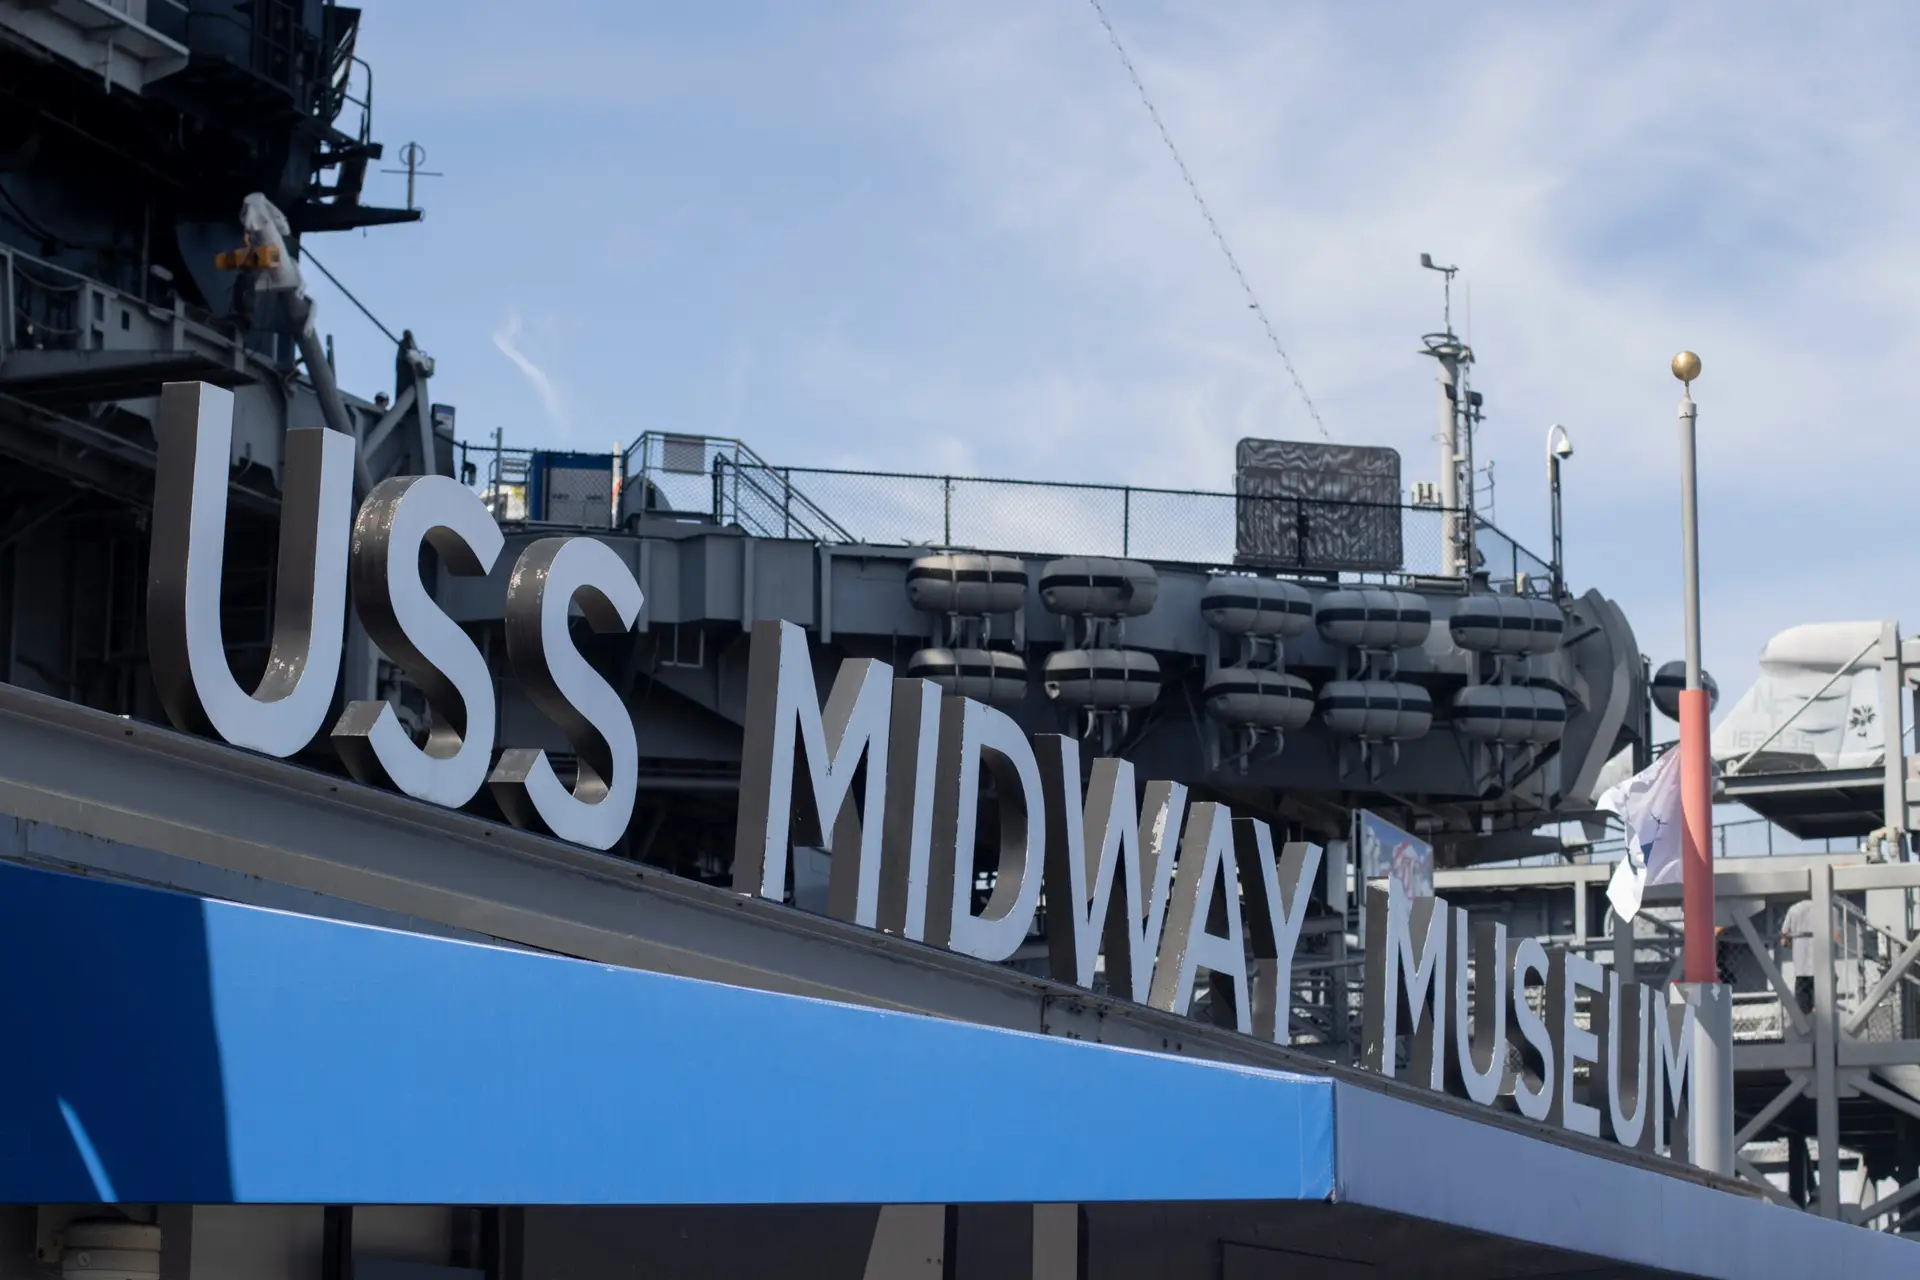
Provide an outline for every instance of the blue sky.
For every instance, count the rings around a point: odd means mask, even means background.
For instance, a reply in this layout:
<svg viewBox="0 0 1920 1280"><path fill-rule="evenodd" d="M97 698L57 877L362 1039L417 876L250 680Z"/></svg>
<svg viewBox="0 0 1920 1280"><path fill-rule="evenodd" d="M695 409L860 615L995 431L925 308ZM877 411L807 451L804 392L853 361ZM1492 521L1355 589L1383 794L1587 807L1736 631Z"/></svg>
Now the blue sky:
<svg viewBox="0 0 1920 1280"><path fill-rule="evenodd" d="M651 428L741 436L774 462L1227 488L1238 437L1315 438L1313 426L1228 273L1086 0L774 4L367 0L360 53L374 66L377 136L428 148L423 225L316 239L317 252L392 328L410 327L437 361L436 398L458 405L462 435L599 451ZM1770 634L1801 621L1911 615L1918 445L1911 425L1920 285L1915 16L1905 5L1488 5L1461 6L1104 2L1337 441L1398 447L1408 482L1434 476L1432 369L1413 352L1439 319L1439 279L1416 266L1422 250L1464 269L1501 525L1545 550L1544 431L1564 421L1578 448L1567 472L1569 574L1623 602L1644 649L1660 660L1680 652L1674 349L1700 351L1706 646L1731 702ZM317 288L347 386L367 395L391 382L391 350L323 281ZM374 195L399 202L403 180L380 177Z"/></svg>

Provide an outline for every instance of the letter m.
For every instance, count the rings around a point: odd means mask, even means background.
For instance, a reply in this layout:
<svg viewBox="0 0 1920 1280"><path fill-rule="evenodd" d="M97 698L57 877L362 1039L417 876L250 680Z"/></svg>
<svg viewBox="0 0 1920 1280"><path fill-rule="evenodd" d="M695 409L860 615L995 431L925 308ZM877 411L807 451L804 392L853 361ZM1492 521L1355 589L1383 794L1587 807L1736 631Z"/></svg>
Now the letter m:
<svg viewBox="0 0 1920 1280"><path fill-rule="evenodd" d="M803 628L787 621L766 620L752 625L733 878L735 892L781 901L784 896L790 849L794 843L822 848L830 855L829 910L834 916L872 928L877 922L892 675L889 665L865 658L844 661L822 712ZM853 782L863 758L866 766L861 807L855 808ZM796 803L794 784L797 770L805 779Z"/></svg>
<svg viewBox="0 0 1920 1280"><path fill-rule="evenodd" d="M1430 1088L1441 1090L1445 1085L1447 909L1439 898L1410 899L1391 881L1388 889L1368 889L1363 1054L1365 1065L1391 1078L1397 1071L1397 1036L1407 1033L1412 1039L1409 1067L1416 1079L1424 1073Z"/></svg>

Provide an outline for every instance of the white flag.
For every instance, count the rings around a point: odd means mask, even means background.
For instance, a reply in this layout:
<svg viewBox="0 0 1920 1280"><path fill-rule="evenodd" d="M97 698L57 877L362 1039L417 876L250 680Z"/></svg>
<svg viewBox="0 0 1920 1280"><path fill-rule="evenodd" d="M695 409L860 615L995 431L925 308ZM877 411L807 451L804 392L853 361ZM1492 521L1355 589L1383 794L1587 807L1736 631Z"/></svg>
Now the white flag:
<svg viewBox="0 0 1920 1280"><path fill-rule="evenodd" d="M1631 920L1638 913L1645 886L1678 883L1682 877L1682 820L1679 751L1675 746L1641 772L1605 792L1596 803L1596 808L1618 814L1625 828L1626 852L1608 886L1608 897L1620 919Z"/></svg>

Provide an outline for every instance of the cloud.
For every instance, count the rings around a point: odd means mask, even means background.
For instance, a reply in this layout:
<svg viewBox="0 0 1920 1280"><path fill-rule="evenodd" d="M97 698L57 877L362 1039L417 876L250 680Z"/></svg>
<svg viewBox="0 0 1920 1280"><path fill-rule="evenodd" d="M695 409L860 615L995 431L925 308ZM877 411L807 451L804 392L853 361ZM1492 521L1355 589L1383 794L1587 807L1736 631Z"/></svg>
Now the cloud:
<svg viewBox="0 0 1920 1280"><path fill-rule="evenodd" d="M517 309L510 308L501 326L492 333L493 345L520 370L538 395L548 418L549 425L564 435L570 431L570 420L560 394L551 377L518 347L523 321Z"/></svg>

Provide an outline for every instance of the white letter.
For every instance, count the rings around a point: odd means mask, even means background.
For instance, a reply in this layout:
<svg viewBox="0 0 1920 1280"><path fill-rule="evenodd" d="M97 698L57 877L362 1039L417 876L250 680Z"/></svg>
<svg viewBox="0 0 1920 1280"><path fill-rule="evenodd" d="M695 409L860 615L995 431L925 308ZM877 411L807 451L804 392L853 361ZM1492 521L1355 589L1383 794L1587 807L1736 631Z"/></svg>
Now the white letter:
<svg viewBox="0 0 1920 1280"><path fill-rule="evenodd" d="M1190 1008L1198 968L1209 969L1216 989L1221 979L1230 979L1236 1028L1245 1034L1251 1031L1244 934L1229 810L1219 803L1194 804L1182 842L1172 895L1171 912L1151 988L1151 1006L1185 1015ZM1210 933L1206 928L1218 879L1224 887L1226 937ZM1217 988L1212 996L1217 1005L1221 995Z"/></svg>
<svg viewBox="0 0 1920 1280"><path fill-rule="evenodd" d="M1461 1087L1470 1100L1489 1106L1497 1100L1505 1080L1507 1060L1507 927L1502 923L1472 925L1467 910L1457 908L1453 914L1453 981L1454 1039ZM1469 1007L1469 972L1477 979L1479 991ZM1479 1044L1484 1048L1487 1065L1481 1068L1475 1045L1477 1027Z"/></svg>
<svg viewBox="0 0 1920 1280"><path fill-rule="evenodd" d="M734 891L780 901L784 896L792 817L798 816L798 843L822 847L830 854L829 910L835 917L870 927L877 925L892 674L887 664L865 659L844 661L822 715L803 628L790 622L766 620L753 624L742 757L742 778L733 870ZM863 753L867 763L864 824L852 804L852 781ZM794 807L796 728L809 784Z"/></svg>
<svg viewBox="0 0 1920 1280"><path fill-rule="evenodd" d="M320 427L286 431L277 584L271 647L262 681L252 695L240 688L227 661L219 620L233 412L232 392L202 383L165 384L155 425L158 449L148 594L149 639L154 683L170 720L183 731L210 728L229 743L277 757L292 756L321 733L337 682L344 639L347 563L355 451L352 438Z"/></svg>
<svg viewBox="0 0 1920 1280"><path fill-rule="evenodd" d="M1637 984L1621 984L1619 972L1609 970L1606 980L1607 1000L1593 1002L1606 1073L1607 1133L1626 1148L1643 1146L1643 1137L1651 1137L1651 1127L1646 1123L1649 1109L1648 1070L1650 988ZM1631 1090L1625 1088L1623 1054L1632 1053L1636 1072Z"/></svg>
<svg viewBox="0 0 1920 1280"><path fill-rule="evenodd" d="M1045 835L1040 778L1034 753L1019 725L1005 713L965 698L947 697L942 708L940 765L934 812L934 863L929 904L928 941L961 953L996 962L1010 958L1023 942L1038 907L1045 855ZM972 913L975 838L981 766L994 781L1000 824L999 862L993 891L980 916Z"/></svg>
<svg viewBox="0 0 1920 1280"><path fill-rule="evenodd" d="M883 808L879 927L914 940L924 940L930 877L932 825L942 690L929 679L894 679L888 745L888 785Z"/></svg>
<svg viewBox="0 0 1920 1280"><path fill-rule="evenodd" d="M1289 1045L1292 966L1314 879L1322 859L1321 847L1303 842L1287 842L1277 867L1269 828L1264 821L1237 818L1233 824L1240 875L1258 888L1250 897L1253 918L1248 922L1257 971L1253 985L1253 1033L1281 1045Z"/></svg>
<svg viewBox="0 0 1920 1280"><path fill-rule="evenodd" d="M375 486L362 506L354 524L350 569L354 600L367 635L425 692L432 721L424 748L415 745L386 700L350 702L331 733L334 747L354 777L364 782L387 781L407 795L457 809L472 799L485 781L494 743L496 710L492 675L472 639L439 608L419 577L421 543L431 543L449 573L472 576L489 573L505 542L498 526L476 493L451 478L437 475L388 479Z"/></svg>
<svg viewBox="0 0 1920 1280"><path fill-rule="evenodd" d="M1135 777L1131 761L1103 758L1094 762L1083 808L1077 741L1060 735L1040 735L1035 738L1047 808L1047 925L1052 976L1090 988L1104 938L1109 990L1119 998L1145 1001L1149 995L1172 875L1172 858L1165 855L1168 812L1177 830L1186 789L1174 783L1149 783L1144 822L1136 801ZM1115 878L1121 881L1121 899L1114 901Z"/></svg>
<svg viewBox="0 0 1920 1280"><path fill-rule="evenodd" d="M1653 1105L1654 1141L1657 1148L1669 1146L1675 1159L1687 1160L1690 1149L1688 1120L1692 1113L1697 1080L1690 1068L1696 1013L1693 1005L1680 1000L1663 1009L1656 1008L1653 1019L1655 1048L1651 1058L1656 1081L1650 1099ZM1674 1120L1670 1145L1666 1127L1669 1113Z"/></svg>
<svg viewBox="0 0 1920 1280"><path fill-rule="evenodd" d="M1585 990L1597 994L1602 991L1603 972L1596 960L1557 948L1550 956L1548 983L1548 1015L1561 1068L1559 1087L1549 1121L1594 1138L1600 1134L1600 1112L1584 1098L1600 1096L1605 1084L1599 1079L1598 1036L1590 1029L1581 1031L1576 1022L1578 991ZM1578 1062L1596 1064L1585 1091L1577 1090L1575 1067Z"/></svg>
<svg viewBox="0 0 1920 1280"><path fill-rule="evenodd" d="M637 791L638 755L632 720L617 694L574 647L569 631L570 607L577 602L590 628L605 635L630 630L643 602L642 590L621 558L604 543L585 537L539 539L524 549L509 577L504 614L506 646L514 669L534 704L561 728L577 758L577 779L570 794L560 783L543 749L508 748L487 780L489 788L514 826L542 824L559 838L602 850L618 842L630 819Z"/></svg>
<svg viewBox="0 0 1920 1280"><path fill-rule="evenodd" d="M1390 880L1387 890L1369 887L1367 903L1367 941L1363 1053L1365 1064L1391 1078L1396 1072L1396 1038L1403 1030L1413 1037L1409 1068L1416 1077L1424 1073L1432 1089L1445 1088L1447 909L1438 897L1409 901L1398 881ZM1429 1000L1432 1006L1431 1018L1421 1016Z"/></svg>
<svg viewBox="0 0 1920 1280"><path fill-rule="evenodd" d="M1534 1009L1528 998L1529 975L1536 975L1544 988L1552 965L1540 940L1528 937L1511 944L1511 978L1510 989L1512 1016L1509 1024L1508 1043L1517 1051L1523 1065L1510 1084L1517 1108L1522 1115L1536 1121L1547 1121L1556 1095L1556 1045L1541 1014ZM1536 1057L1540 1067L1536 1075L1528 1060Z"/></svg>

